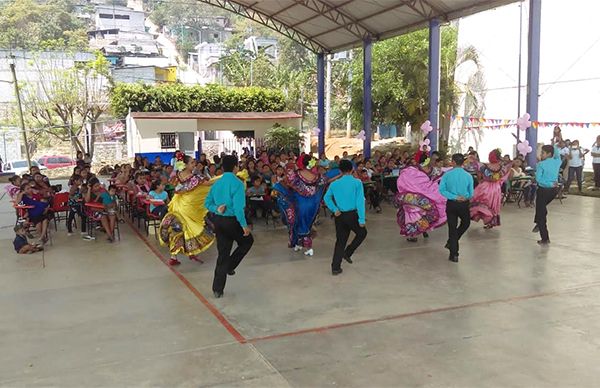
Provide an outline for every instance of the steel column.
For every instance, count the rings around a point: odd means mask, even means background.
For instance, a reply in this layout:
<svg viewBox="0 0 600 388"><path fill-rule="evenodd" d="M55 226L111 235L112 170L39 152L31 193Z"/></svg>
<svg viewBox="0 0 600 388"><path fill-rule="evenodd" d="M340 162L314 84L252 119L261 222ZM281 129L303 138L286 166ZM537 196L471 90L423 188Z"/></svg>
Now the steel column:
<svg viewBox="0 0 600 388"><path fill-rule="evenodd" d="M325 152L325 53L318 53L317 56L317 126L320 130L318 136L318 154L320 155Z"/></svg>
<svg viewBox="0 0 600 388"><path fill-rule="evenodd" d="M539 80L540 60L541 21L541 0L530 0L529 15L528 55L528 65L527 74L528 78L527 85L527 111L530 115L530 121L538 121ZM537 128L530 127L526 131L526 138L533 149L533 151L527 155L527 162L529 166L535 167L537 160Z"/></svg>
<svg viewBox="0 0 600 388"><path fill-rule="evenodd" d="M365 136L363 151L364 157L368 159L371 157L371 135L372 113L372 41L370 37L366 37L363 42L363 128Z"/></svg>
<svg viewBox="0 0 600 388"><path fill-rule="evenodd" d="M428 135L430 142L430 146L432 151L438 150L438 142L440 92L440 79L441 57L441 38L440 21L436 19L432 19L429 25L429 59L428 63L429 71L429 75L428 79L429 85L429 120L433 129Z"/></svg>

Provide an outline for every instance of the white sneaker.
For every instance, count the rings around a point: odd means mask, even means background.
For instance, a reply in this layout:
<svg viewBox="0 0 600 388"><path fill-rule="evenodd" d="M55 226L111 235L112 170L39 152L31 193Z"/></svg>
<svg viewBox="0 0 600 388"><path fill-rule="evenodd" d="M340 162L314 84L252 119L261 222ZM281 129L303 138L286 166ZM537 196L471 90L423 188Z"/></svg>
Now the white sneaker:
<svg viewBox="0 0 600 388"><path fill-rule="evenodd" d="M87 241L92 241L96 239L94 236L87 235L82 238Z"/></svg>
<svg viewBox="0 0 600 388"><path fill-rule="evenodd" d="M293 248L294 252L298 252L302 250L304 248L301 246L297 245Z"/></svg>
<svg viewBox="0 0 600 388"><path fill-rule="evenodd" d="M314 252L312 248L304 252L304 255L307 256L312 257L314 254Z"/></svg>

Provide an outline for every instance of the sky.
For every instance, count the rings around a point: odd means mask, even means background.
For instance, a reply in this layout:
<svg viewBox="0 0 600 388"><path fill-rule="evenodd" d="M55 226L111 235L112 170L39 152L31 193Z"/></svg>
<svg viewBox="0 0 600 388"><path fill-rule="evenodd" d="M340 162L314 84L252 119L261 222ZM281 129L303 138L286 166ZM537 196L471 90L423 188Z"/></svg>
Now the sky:
<svg viewBox="0 0 600 388"><path fill-rule="evenodd" d="M597 16L600 12L600 0L542 0L539 121L566 122L600 122L600 110L597 105L600 95L600 33ZM485 117L497 119L517 119L519 38L520 2L509 5L461 19L459 23L459 46L473 45L479 51L487 83L486 108ZM486 155L494 148L501 147L504 153L510 153L515 142L511 133L514 129L484 129L484 138L479 147L481 155ZM523 4L522 77L521 114L525 113L527 73L527 41L529 4L526 0ZM590 148L600 133L600 126L586 128L562 126L564 138L579 139L583 147ZM538 142L550 142L552 127L538 130ZM587 158L586 165L591 168L591 158Z"/></svg>

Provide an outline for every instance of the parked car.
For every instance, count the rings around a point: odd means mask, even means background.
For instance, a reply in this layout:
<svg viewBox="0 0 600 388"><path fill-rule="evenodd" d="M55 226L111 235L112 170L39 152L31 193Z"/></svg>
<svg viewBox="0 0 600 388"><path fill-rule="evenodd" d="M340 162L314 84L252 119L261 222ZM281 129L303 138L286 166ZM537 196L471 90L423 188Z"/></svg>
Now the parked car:
<svg viewBox="0 0 600 388"><path fill-rule="evenodd" d="M21 175L29 172L29 168L28 165L27 160L15 160L4 164L3 168L3 172L9 173L13 173L16 175ZM42 170L46 170L47 167L39 165L40 164L32 159L31 164L33 166L38 166Z"/></svg>
<svg viewBox="0 0 600 388"><path fill-rule="evenodd" d="M73 166L77 163L69 157L58 155L53 155L51 156L42 156L38 161L39 165L45 166L50 169Z"/></svg>

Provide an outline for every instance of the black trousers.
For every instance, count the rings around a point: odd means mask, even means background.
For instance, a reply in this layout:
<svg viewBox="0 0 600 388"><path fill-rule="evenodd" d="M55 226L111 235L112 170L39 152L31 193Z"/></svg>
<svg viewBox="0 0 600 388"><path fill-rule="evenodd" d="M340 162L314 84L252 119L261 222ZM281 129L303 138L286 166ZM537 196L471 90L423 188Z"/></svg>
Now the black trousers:
<svg viewBox="0 0 600 388"><path fill-rule="evenodd" d="M351 257L367 236L367 231L366 227L360 227L358 220L358 215L357 211L351 211L347 212L343 212L337 217L335 217L336 237L336 241L332 263L332 270L337 270L341 268L341 263L344 257ZM355 233L355 236L350 245L346 246L351 231Z"/></svg>
<svg viewBox="0 0 600 388"><path fill-rule="evenodd" d="M596 188L600 188L600 163L593 163L594 179Z"/></svg>
<svg viewBox="0 0 600 388"><path fill-rule="evenodd" d="M542 241L549 241L549 234L547 226L547 205L556 197L558 190L557 188L548 188L538 187L537 191L536 202L536 209L534 221L537 225L539 229L540 234Z"/></svg>
<svg viewBox="0 0 600 388"><path fill-rule="evenodd" d="M242 260L252 247L254 241L252 235L244 236L242 228L235 217L214 216L214 224L217 243L218 257L216 265L213 284L212 288L214 292L223 292L225 286L228 273L236 269ZM232 253L233 241L238 245Z"/></svg>
<svg viewBox="0 0 600 388"><path fill-rule="evenodd" d="M81 207L82 206L71 206L68 215L67 224L67 228L69 233L72 233L72 228L74 219L75 220L75 215L79 215L81 220L81 232L85 233L86 232L87 222L87 218Z"/></svg>
<svg viewBox="0 0 600 388"><path fill-rule="evenodd" d="M448 231L448 243L451 256L459 256L459 241L462 236L468 229L470 225L470 218L469 203L468 201L462 202L447 200L446 208ZM460 218L460 225L457 224Z"/></svg>
<svg viewBox="0 0 600 388"><path fill-rule="evenodd" d="M568 176L568 177L567 181L565 185L565 189L568 193L571 183L576 176L579 191L583 190L582 189L583 177L583 166L579 166L581 167L569 167Z"/></svg>

